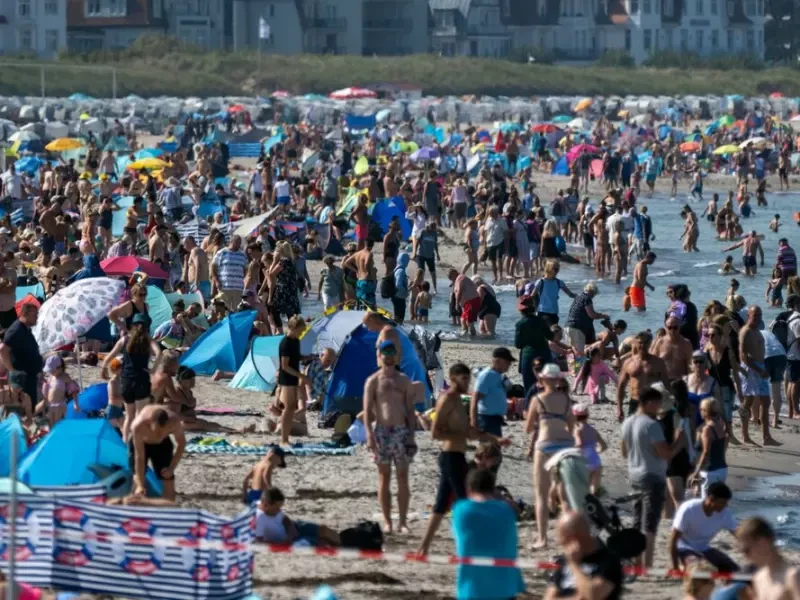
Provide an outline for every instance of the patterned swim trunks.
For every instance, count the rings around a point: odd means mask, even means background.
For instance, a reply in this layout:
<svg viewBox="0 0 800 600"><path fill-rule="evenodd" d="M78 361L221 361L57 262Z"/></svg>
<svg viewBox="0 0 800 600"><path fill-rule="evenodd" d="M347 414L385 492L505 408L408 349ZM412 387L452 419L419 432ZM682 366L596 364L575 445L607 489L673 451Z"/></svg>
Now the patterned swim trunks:
<svg viewBox="0 0 800 600"><path fill-rule="evenodd" d="M410 433L408 427L388 427L376 425L374 430L374 434L377 447L377 452L374 458L376 464L381 465L393 464L398 468L406 467L412 462L415 452L413 446L409 447L408 442L410 438Z"/></svg>

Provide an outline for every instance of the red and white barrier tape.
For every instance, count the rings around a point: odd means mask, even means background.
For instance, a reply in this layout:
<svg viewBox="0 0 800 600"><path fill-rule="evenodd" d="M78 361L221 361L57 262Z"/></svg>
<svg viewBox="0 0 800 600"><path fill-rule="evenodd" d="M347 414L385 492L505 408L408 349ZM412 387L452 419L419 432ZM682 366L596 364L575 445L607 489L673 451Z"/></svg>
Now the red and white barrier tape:
<svg viewBox="0 0 800 600"><path fill-rule="evenodd" d="M307 547L273 544L232 542L155 537L137 534L127 535L101 534L90 534L71 531L59 531L53 536L57 539L77 542L94 541L154 547L225 551L244 551L249 550L259 554L286 554L340 559L440 565L463 565L487 567L518 568L522 570L539 571L553 571L559 568L558 563L525 559L503 559L487 557L460 557L452 555L436 554L424 556L412 553L369 551L346 548ZM627 567L624 574L657 579L682 579L687 574L683 571L671 569L649 569L633 567ZM752 576L746 574L697 571L692 571L692 577L696 579L708 579L749 582Z"/></svg>

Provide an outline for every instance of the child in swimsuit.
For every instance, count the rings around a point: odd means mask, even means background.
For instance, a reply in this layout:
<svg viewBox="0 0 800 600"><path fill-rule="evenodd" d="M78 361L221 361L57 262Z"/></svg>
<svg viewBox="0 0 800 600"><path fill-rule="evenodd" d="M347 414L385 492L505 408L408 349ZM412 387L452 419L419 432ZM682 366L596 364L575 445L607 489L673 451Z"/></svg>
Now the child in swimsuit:
<svg viewBox="0 0 800 600"><path fill-rule="evenodd" d="M121 368L122 364L120 359L114 358L110 363L109 368L111 376L107 385L108 399L108 405L105 412L106 418L114 428L121 432L121 428L124 420L124 401L122 396L121 375Z"/></svg>
<svg viewBox="0 0 800 600"><path fill-rule="evenodd" d="M43 400L37 410L46 408L48 421L51 428L66 416L66 405L68 401L76 399L80 390L75 382L66 374L64 361L60 356L54 355L48 358L43 369L46 377L42 392ZM77 401L74 409L78 410Z"/></svg>
<svg viewBox="0 0 800 600"><path fill-rule="evenodd" d="M589 409L588 405L578 404L572 409L576 419L574 434L576 446L580 448L586 461L590 476L590 492L596 495L601 486L602 466L600 454L608 448L605 441L596 429L588 423Z"/></svg>
<svg viewBox="0 0 800 600"><path fill-rule="evenodd" d="M429 313L432 303L430 292L430 282L423 282L421 286L423 291L418 296L416 302L416 312L417 320L422 323L429 323Z"/></svg>
<svg viewBox="0 0 800 600"><path fill-rule="evenodd" d="M784 284L782 273L780 267L774 267L772 274L772 278L768 283L766 294L766 298L772 307L781 307L783 303L782 289Z"/></svg>
<svg viewBox="0 0 800 600"><path fill-rule="evenodd" d="M583 386L583 391L590 396L592 405L607 402L605 394L605 386L608 381L617 381L616 373L610 369L606 363L602 360L603 356L602 349L598 347L593 347L589 353L589 360L584 363L575 381L573 391L577 394L579 385Z"/></svg>

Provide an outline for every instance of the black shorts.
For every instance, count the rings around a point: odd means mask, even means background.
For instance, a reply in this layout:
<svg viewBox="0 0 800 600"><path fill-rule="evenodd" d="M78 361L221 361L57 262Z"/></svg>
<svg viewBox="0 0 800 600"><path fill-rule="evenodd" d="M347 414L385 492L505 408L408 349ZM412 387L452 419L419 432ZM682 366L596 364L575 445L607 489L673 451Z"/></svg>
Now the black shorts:
<svg viewBox="0 0 800 600"><path fill-rule="evenodd" d="M493 246L488 249L489 259L494 261L495 260L502 259L505 253L505 242Z"/></svg>
<svg viewBox="0 0 800 600"><path fill-rule="evenodd" d="M515 241L513 240L512 240L509 245L508 252L508 257L513 259L518 257L518 249Z"/></svg>
<svg viewBox="0 0 800 600"><path fill-rule="evenodd" d="M134 378L122 377L122 396L125 404L132 404L137 401L149 398L151 394L151 384L149 375L144 375Z"/></svg>
<svg viewBox="0 0 800 600"><path fill-rule="evenodd" d="M743 256L743 263L744 267L749 268L755 268L756 266L756 257L754 256Z"/></svg>
<svg viewBox="0 0 800 600"><path fill-rule="evenodd" d="M149 462L158 478L162 480L172 480L175 476L167 478L161 476L162 471L170 466L172 461L174 448L171 438L168 435L163 441L157 444L145 444L145 463ZM129 467L132 473L135 473L135 450L132 437L128 443L128 449Z"/></svg>
<svg viewBox="0 0 800 600"><path fill-rule="evenodd" d="M15 308L8 309L10 310L0 312L0 328L4 330L8 329L17 319L17 316Z"/></svg>
<svg viewBox="0 0 800 600"><path fill-rule="evenodd" d="M53 236L45 234L41 238L41 246L43 255L48 255L52 254L55 250L55 241Z"/></svg>
<svg viewBox="0 0 800 600"><path fill-rule="evenodd" d="M433 512L440 515L445 515L454 500L466 498L466 481L468 470L468 464L464 453L444 451L440 455L438 460L440 471L440 477Z"/></svg>
<svg viewBox="0 0 800 600"><path fill-rule="evenodd" d="M418 267L424 274L426 267L433 274L435 274L435 259L431 258L426 258L418 255L415 260Z"/></svg>
<svg viewBox="0 0 800 600"><path fill-rule="evenodd" d="M594 249L594 239L591 233L583 233L583 245L585 249L592 250Z"/></svg>
<svg viewBox="0 0 800 600"><path fill-rule="evenodd" d="M792 383L800 382L800 360L788 360L788 381Z"/></svg>
<svg viewBox="0 0 800 600"><path fill-rule="evenodd" d="M635 492L639 492L643 494L634 504L634 526L641 531L653 534L657 532L663 508L665 503L666 491L666 485L664 481L643 486L632 486Z"/></svg>
<svg viewBox="0 0 800 600"><path fill-rule="evenodd" d="M33 410L38 402L38 397L39 387L37 381L37 377L21 371L13 371L9 373L8 378L9 385L12 389L24 392L31 400Z"/></svg>

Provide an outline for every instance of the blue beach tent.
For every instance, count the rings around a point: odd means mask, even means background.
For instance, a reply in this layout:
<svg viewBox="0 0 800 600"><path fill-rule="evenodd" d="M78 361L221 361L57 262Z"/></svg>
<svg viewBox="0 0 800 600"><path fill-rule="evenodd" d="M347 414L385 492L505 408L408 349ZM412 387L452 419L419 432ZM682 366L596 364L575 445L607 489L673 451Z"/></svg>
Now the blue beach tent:
<svg viewBox="0 0 800 600"><path fill-rule="evenodd" d="M406 209L404 201L401 196L394 197L382 200L374 205L372 211L372 219L379 224L384 235L388 232L388 228L391 221L394 217L398 217L402 234L403 240L407 240L411 237L412 227L410 221L405 218Z"/></svg>
<svg viewBox="0 0 800 600"><path fill-rule="evenodd" d="M253 339L250 349L243 363L229 384L230 388L262 392L272 392L276 386L276 378L279 365L279 345L284 336L261 336Z"/></svg>
<svg viewBox="0 0 800 600"><path fill-rule="evenodd" d="M12 439L16 437L18 456L22 456L27 451L27 443L25 434L19 417L15 414L12 414L0 423L0 477L9 477L11 473L11 449Z"/></svg>
<svg viewBox="0 0 800 600"><path fill-rule="evenodd" d="M232 314L206 331L181 358L180 364L191 368L199 375L211 375L217 370L236 372L244 362L247 351L249 338L256 315L255 309Z"/></svg>
<svg viewBox="0 0 800 600"><path fill-rule="evenodd" d="M562 155L553 165L551 172L551 174L556 175L569 175L569 167L566 155Z"/></svg>

